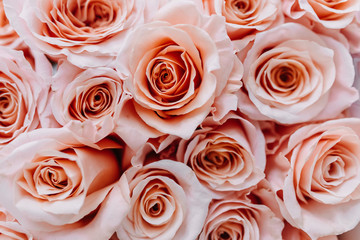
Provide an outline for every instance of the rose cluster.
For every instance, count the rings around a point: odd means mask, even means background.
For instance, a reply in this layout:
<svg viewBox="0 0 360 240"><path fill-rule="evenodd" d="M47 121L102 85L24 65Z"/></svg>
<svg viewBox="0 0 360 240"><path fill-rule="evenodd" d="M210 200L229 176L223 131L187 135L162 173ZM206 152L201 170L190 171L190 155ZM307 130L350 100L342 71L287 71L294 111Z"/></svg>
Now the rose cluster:
<svg viewBox="0 0 360 240"><path fill-rule="evenodd" d="M356 239L360 229L360 172L360 58L360 0L74 0L0 0L0 239L59 240L231 240L313 240Z"/></svg>

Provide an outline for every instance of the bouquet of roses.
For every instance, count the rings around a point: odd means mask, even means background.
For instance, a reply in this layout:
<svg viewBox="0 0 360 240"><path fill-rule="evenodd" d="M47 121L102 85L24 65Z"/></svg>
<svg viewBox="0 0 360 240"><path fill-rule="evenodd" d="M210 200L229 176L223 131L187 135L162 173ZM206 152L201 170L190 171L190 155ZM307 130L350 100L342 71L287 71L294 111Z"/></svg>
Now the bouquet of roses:
<svg viewBox="0 0 360 240"><path fill-rule="evenodd" d="M1 0L0 5L0 239L69 240L148 240L216 240L245 239L249 240L358 239L360 216L360 96L360 0Z"/></svg>

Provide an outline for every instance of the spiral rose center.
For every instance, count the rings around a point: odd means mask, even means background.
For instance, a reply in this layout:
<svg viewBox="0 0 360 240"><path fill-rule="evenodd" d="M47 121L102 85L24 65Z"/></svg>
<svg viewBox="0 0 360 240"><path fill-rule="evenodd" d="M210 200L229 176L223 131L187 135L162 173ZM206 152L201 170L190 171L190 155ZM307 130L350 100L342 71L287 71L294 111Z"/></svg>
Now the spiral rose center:
<svg viewBox="0 0 360 240"><path fill-rule="evenodd" d="M241 11L239 12L244 12L248 11L248 10L250 6L250 4L248 0L236 0L232 2L232 3L234 7L234 9Z"/></svg>
<svg viewBox="0 0 360 240"><path fill-rule="evenodd" d="M111 114L111 107L113 104L113 98L112 94L108 88L107 84L101 84L92 87L86 91L79 94L72 102L69 109L71 116L78 120L83 121L89 119L97 119L102 117L108 114Z"/></svg>
<svg viewBox="0 0 360 240"><path fill-rule="evenodd" d="M0 84L0 124L5 127L12 125L18 120L18 116L17 114L19 107L19 105L17 97L18 96L17 92L12 85L4 83L5 84Z"/></svg>

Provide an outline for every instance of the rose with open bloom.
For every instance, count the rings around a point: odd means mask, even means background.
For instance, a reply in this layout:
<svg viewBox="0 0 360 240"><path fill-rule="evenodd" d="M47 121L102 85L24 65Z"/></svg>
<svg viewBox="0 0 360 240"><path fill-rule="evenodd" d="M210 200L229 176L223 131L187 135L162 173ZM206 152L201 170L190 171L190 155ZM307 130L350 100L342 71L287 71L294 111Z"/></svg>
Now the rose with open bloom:
<svg viewBox="0 0 360 240"><path fill-rule="evenodd" d="M74 64L81 66L104 66L108 64L116 54L119 49L128 29L144 22L145 9L146 1L142 0L66 0L52 0L48 1L38 0L22 0L18 1L8 0L4 0L5 10L11 24L20 36L23 39L31 46L35 46L44 52L56 58L65 56Z"/></svg>
<svg viewBox="0 0 360 240"><path fill-rule="evenodd" d="M354 80L354 68L351 56L348 51L340 42L325 36L316 34L302 25L294 23L288 23L256 35L253 47L248 51L244 61L244 91L239 91L239 100L238 105L239 109L251 118L259 120L272 120L284 124L289 124L305 122L311 120L321 120L335 117L358 99L358 91L352 87Z"/></svg>
<svg viewBox="0 0 360 240"><path fill-rule="evenodd" d="M204 121L202 128L195 131L190 140L180 140L176 155L178 160L185 163L191 167L202 184L206 186L211 190L219 194L243 190L255 185L264 177L264 170L266 161L265 154L265 140L258 125L232 113L226 116L220 123L211 122L209 118Z"/></svg>
<svg viewBox="0 0 360 240"><path fill-rule="evenodd" d="M342 118L321 123L307 125L302 127L289 136L288 140L284 142L275 155L268 159L267 177L276 191L278 201L283 216L291 225L302 230L313 239L325 236L337 235L349 230L356 226L360 219L360 127L360 118Z"/></svg>
<svg viewBox="0 0 360 240"><path fill-rule="evenodd" d="M198 239L201 240L206 240L210 239L215 240L220 240L235 239L242 240L265 239L282 239L281 236L284 225L280 214L278 211L278 206L273 205L275 196L269 187L267 182L263 181L250 192L242 196L235 192L235 193L219 200L214 200L210 203L208 216L207 217L202 231Z"/></svg>
<svg viewBox="0 0 360 240"><path fill-rule="evenodd" d="M1 192L7 192L0 200L2 205L25 227L31 231L35 238L44 239L48 238L57 239L109 239L128 211L129 191L126 179L120 179L121 172L120 168L123 146L109 139L105 139L96 144L86 145L78 141L70 130L63 128L54 128L50 129L42 128L22 135L1 151L2 156L0 160L1 171L0 176L1 181L0 186Z"/></svg>
<svg viewBox="0 0 360 240"><path fill-rule="evenodd" d="M155 21L141 26L133 31L126 42L116 61L117 70L125 76L125 85L133 98L126 106L125 117L132 116L129 121L122 120L124 131L130 127L139 129L142 122L141 135L155 137L165 134L170 134L185 138L189 138L198 125L202 122L212 109L215 97L219 96L226 86L231 73L240 71L241 63L233 64L238 60L234 56L232 44L226 33L224 18L215 15L209 16L202 15L193 3L185 1L174 1L161 8L155 17ZM134 126L134 120L139 124ZM237 80L239 84L241 76Z"/></svg>
<svg viewBox="0 0 360 240"><path fill-rule="evenodd" d="M138 166L129 169L124 173L128 180L130 188L131 205L130 210L117 232L118 238L122 240L170 240L196 239L200 232L207 214L209 203L211 199L205 188L200 184L192 170L184 164L175 161L167 160L161 160L142 167Z"/></svg>
<svg viewBox="0 0 360 240"><path fill-rule="evenodd" d="M313 0L283 0L283 10L285 14L291 18L296 19L303 17L307 18L311 20L319 23L328 28L340 29L345 27L350 24L354 17L356 12L360 10L360 2L357 0L340 1L338 0L333 1Z"/></svg>
<svg viewBox="0 0 360 240"><path fill-rule="evenodd" d="M283 16L281 8L281 0L258 0L254 1L244 0L227 0L223 1L219 0L202 0L206 12L210 14L216 14L225 17L226 21L227 32L230 38L234 40L243 38L248 39L246 43L253 39L256 33L268 29L272 26L282 22Z"/></svg>
<svg viewBox="0 0 360 240"><path fill-rule="evenodd" d="M33 238L31 234L19 224L15 218L4 209L4 208L0 207L0 238L2 239L15 240L33 240Z"/></svg>
<svg viewBox="0 0 360 240"><path fill-rule="evenodd" d="M12 50L5 47L0 47L0 57L1 61L0 70L0 145L4 145L11 141L23 132L30 131L40 126L40 115L44 109L47 101L47 96L49 88L49 84L44 81L48 75L41 71L37 74L21 52ZM44 68L51 69L51 65L43 55L42 58L36 58L38 64L42 64Z"/></svg>
<svg viewBox="0 0 360 240"><path fill-rule="evenodd" d="M65 125L69 123L72 130L77 132L81 131L79 134L96 142L110 134L113 130L117 121L117 117L122 107L123 92L122 81L116 71L110 68L104 67L84 69L78 68L67 62L61 62L59 67L52 81L52 85L53 95L51 101L51 110L57 121L60 125Z"/></svg>

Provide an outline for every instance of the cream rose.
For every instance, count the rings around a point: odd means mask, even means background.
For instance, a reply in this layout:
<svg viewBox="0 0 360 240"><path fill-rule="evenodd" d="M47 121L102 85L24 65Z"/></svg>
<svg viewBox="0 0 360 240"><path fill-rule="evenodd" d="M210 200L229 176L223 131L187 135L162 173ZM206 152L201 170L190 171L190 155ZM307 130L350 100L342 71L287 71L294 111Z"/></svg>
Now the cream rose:
<svg viewBox="0 0 360 240"><path fill-rule="evenodd" d="M243 190L255 185L263 178L266 160L265 155L265 143L263 135L257 123L251 122L232 113L226 116L221 122L212 122L209 118L204 121L201 129L196 130L192 137L188 140L180 140L176 154L177 160L183 162L192 168L200 182L216 193L226 193Z"/></svg>
<svg viewBox="0 0 360 240"><path fill-rule="evenodd" d="M282 232L284 225L281 217L278 212L277 206L271 206L275 199L274 193L271 190L266 182L262 182L260 185L253 189L254 192L250 192L244 195L240 195L235 192L231 195L219 200L213 200L209 207L209 212L202 231L198 239L203 240L211 239L214 240L219 240L236 239L240 240L277 239L281 239ZM266 204L270 203L270 206Z"/></svg>
<svg viewBox="0 0 360 240"><path fill-rule="evenodd" d="M145 9L147 4L145 0L83 0L79 1L75 0L35 0L22 0L18 1L8 0L4 0L5 10L11 24L20 36L32 47L36 47L53 57L57 58L65 56L74 64L80 66L105 66L111 62L119 49L128 29L144 22Z"/></svg>
<svg viewBox="0 0 360 240"><path fill-rule="evenodd" d="M354 68L351 56L346 48L340 43L328 37L316 34L299 24L288 23L256 35L253 47L248 51L244 61L244 90L239 92L239 109L250 117L259 120L272 120L284 124L290 124L304 122L311 120L321 120L335 117L358 99L358 91L352 87L354 80Z"/></svg>
<svg viewBox="0 0 360 240"><path fill-rule="evenodd" d="M72 130L83 136L96 142L113 132L120 111L122 107L123 95L123 83L116 71L110 68L102 67L97 68L81 69L67 62L61 62L57 71L52 80L52 89L54 94L51 98L51 110L55 118L60 125L64 125L69 124ZM88 129L83 133L83 128Z"/></svg>
<svg viewBox="0 0 360 240"><path fill-rule="evenodd" d="M288 140L284 142L275 155L268 159L267 177L276 191L282 214L291 225L302 230L313 239L325 236L337 235L354 228L360 220L360 173L360 119L354 118L344 118L317 124L311 124L300 128L289 136Z"/></svg>
<svg viewBox="0 0 360 240"><path fill-rule="evenodd" d="M125 179L120 179L122 155L123 147L111 140L105 139L96 144L86 145L78 141L71 131L65 128L58 128L50 129L42 128L22 135L1 151L0 164L1 168L0 177L1 181L0 186L1 192L7 192L0 200L2 205L25 227L31 231L35 238L46 239L109 239L127 212L129 199L129 188Z"/></svg>
<svg viewBox="0 0 360 240"><path fill-rule="evenodd" d="M47 101L49 87L49 83L46 83L44 78L50 76L39 70L39 73L35 72L31 65L24 57L22 52L11 50L5 47L0 47L0 60L1 58L0 73L0 145L7 144L20 134L35 129L40 126L40 115L44 109ZM40 58L36 58L38 64L42 64L44 68L51 69L51 66L44 56ZM51 70L46 72L51 73ZM43 73L45 75L39 75Z"/></svg>
<svg viewBox="0 0 360 240"><path fill-rule="evenodd" d="M210 112L216 97L224 90L234 66L239 67L239 64L234 64L235 59L231 42L227 36L223 18L216 16L204 16L191 2L175 1L163 6L155 17L155 21L139 27L132 32L119 55L116 62L117 71L125 75L125 84L133 99L127 104L124 112L129 121L123 121L121 128L125 130L131 126L131 122L140 122L132 128L138 128L142 124L141 132L147 134L151 137L155 137L166 134L171 134L188 139L196 128Z"/></svg>
<svg viewBox="0 0 360 240"><path fill-rule="evenodd" d="M138 166L129 169L124 173L128 180L130 188L131 206L128 214L117 231L118 238L124 240L144 240L148 239L159 240L172 240L195 239L200 232L207 214L209 203L211 199L208 193L198 181L191 169L184 164L175 161L167 160L161 160L142 167Z"/></svg>
<svg viewBox="0 0 360 240"><path fill-rule="evenodd" d="M333 1L313 0L283 0L283 10L285 14L291 18L296 19L303 17L307 18L313 21L318 22L327 28L333 29L340 29L345 27L350 24L354 17L356 12L360 10L360 2L357 0L349 0L345 2L337 0Z"/></svg>

